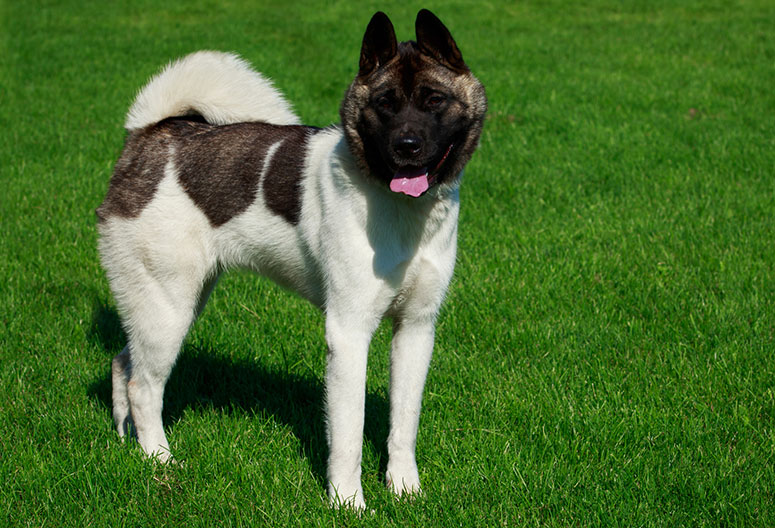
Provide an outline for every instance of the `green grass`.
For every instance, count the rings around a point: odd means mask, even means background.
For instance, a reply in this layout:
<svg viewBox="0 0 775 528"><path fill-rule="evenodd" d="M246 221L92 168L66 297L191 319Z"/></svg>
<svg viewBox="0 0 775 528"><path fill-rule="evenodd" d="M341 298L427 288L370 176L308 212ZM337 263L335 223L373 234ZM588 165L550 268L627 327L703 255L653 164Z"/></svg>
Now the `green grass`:
<svg viewBox="0 0 775 528"><path fill-rule="evenodd" d="M108 363L124 343L112 300L96 255L95 211L123 142L122 119L137 89L167 60L203 47L237 51L274 79L309 124L336 122L340 98L355 71L362 30L375 9L388 11L401 39L411 38L416 7L394 2L301 2L273 7L247 2L3 2L0 6L0 293L0 526L47 526L775 526L775 74L775 6L769 1L432 2L427 5L449 25L469 63L487 88L491 107L480 147L465 176L457 271L440 322L418 440L418 460L426 495L413 503L394 500L384 488L389 330L381 327L370 356L364 458L364 488L373 514L360 519L325 505L325 431L320 414L325 352L321 315L293 296L250 274L232 274L223 280L186 344L166 392L165 423L180 465L162 467L143 459L136 443L121 444L112 427Z"/></svg>

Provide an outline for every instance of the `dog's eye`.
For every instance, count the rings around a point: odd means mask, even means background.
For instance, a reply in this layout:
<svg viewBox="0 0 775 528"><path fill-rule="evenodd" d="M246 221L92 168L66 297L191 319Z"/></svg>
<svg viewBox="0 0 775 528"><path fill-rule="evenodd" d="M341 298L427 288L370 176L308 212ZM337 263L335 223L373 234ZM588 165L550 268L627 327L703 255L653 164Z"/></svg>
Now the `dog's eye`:
<svg viewBox="0 0 775 528"><path fill-rule="evenodd" d="M426 100L426 106L431 109L437 108L441 106L445 102L446 98L442 95L438 94L431 94Z"/></svg>
<svg viewBox="0 0 775 528"><path fill-rule="evenodd" d="M380 110L385 111L393 111L395 106L393 98L386 96L381 96L377 101L377 106Z"/></svg>

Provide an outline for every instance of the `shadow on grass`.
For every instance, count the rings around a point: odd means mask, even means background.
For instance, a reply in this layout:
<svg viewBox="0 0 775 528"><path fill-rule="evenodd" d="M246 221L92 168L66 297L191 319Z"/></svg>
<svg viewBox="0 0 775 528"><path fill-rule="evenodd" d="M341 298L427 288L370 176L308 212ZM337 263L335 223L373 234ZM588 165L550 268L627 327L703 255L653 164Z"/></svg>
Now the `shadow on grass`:
<svg viewBox="0 0 775 528"><path fill-rule="evenodd" d="M182 416L186 409L212 409L227 413L235 409L266 414L289 426L301 443L304 455L309 460L313 473L323 486L326 481L326 461L327 451L323 413L324 387L319 379L265 368L258 362L220 357L214 350L185 345L165 389L163 419L169 435L174 435L174 425ZM388 424L388 402L384 396L367 392L366 409L365 438L373 447L378 456L380 473L384 474L387 461L386 443ZM125 342L117 313L111 308L100 303L95 309L89 338L114 356L121 350ZM111 385L109 361L106 362L105 376L92 383L88 389L88 395L101 403L108 411L111 407Z"/></svg>

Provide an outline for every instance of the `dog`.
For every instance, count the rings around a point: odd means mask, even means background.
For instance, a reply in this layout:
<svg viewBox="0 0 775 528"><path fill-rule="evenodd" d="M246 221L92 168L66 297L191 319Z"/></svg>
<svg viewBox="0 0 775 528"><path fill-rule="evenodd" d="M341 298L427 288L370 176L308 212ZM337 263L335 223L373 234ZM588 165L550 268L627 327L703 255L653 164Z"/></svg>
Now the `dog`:
<svg viewBox="0 0 775 528"><path fill-rule="evenodd" d="M416 17L416 41L397 42L393 26L386 14L377 11L365 29L357 74L340 107L341 125L319 128L304 126L274 85L236 55L207 51L194 53L169 64L140 91L127 116L125 147L116 164L104 202L97 209L100 255L127 338L127 345L112 361L113 416L121 438L132 430L145 453L164 462L171 456L161 417L164 387L186 335L222 272L231 268L248 268L269 277L320 307L324 311L327 358L325 408L329 453L327 475L330 503L360 509L366 507L360 480L367 355L370 341L382 318L392 318L390 421L386 483L398 495L421 492L415 453L422 394L434 344L435 322L455 267L460 175L479 143L487 102L484 88L469 69L449 31L431 11L421 10Z"/></svg>

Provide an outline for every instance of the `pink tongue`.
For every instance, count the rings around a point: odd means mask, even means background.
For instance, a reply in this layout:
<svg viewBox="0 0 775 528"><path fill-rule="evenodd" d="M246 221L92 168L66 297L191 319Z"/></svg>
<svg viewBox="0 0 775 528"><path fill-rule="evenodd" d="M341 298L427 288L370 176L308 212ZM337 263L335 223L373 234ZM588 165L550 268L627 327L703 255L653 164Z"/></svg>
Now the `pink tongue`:
<svg viewBox="0 0 775 528"><path fill-rule="evenodd" d="M429 181L427 168L421 168L419 169L410 169L398 171L390 182L390 187L391 191L405 194L414 197L418 197L428 190L429 186Z"/></svg>

